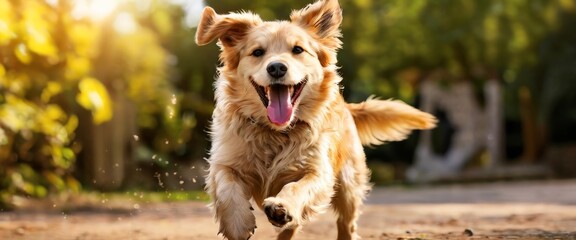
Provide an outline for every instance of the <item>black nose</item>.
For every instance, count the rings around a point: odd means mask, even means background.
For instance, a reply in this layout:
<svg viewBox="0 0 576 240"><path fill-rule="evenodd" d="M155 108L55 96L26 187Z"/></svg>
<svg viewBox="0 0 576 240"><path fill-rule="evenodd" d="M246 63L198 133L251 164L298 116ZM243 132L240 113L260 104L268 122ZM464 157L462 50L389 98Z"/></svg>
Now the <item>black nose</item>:
<svg viewBox="0 0 576 240"><path fill-rule="evenodd" d="M270 76L274 77L275 78L279 78L283 77L286 73L288 69L287 70L287 66L282 63L278 62L273 62L269 64L266 69Z"/></svg>

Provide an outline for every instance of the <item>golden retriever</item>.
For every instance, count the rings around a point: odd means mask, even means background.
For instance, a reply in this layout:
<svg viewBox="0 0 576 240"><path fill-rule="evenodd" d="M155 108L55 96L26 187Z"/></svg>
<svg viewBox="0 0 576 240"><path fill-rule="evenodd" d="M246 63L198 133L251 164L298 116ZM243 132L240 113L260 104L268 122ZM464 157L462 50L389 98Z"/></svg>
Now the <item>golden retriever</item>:
<svg viewBox="0 0 576 240"><path fill-rule="evenodd" d="M266 213L269 221L279 229L278 239L291 239L307 220L331 206L337 214L338 239L357 239L357 221L361 204L370 188L369 180L370 172L366 166L363 146L404 139L412 129L429 129L435 126L436 118L399 101L387 101L371 98L359 104L346 103L340 93L340 80L336 65L336 51L342 46L340 28L342 13L337 0L323 0L292 12L289 21L262 21L259 16L248 12L218 14L208 6L202 12L195 39L198 45L205 45L216 39L221 49L219 74L215 83L215 108L210 130L212 143L209 160L209 172L206 178L206 189L212 199L211 206L220 225L219 233L229 240L248 239L254 234L256 226L251 200Z"/></svg>

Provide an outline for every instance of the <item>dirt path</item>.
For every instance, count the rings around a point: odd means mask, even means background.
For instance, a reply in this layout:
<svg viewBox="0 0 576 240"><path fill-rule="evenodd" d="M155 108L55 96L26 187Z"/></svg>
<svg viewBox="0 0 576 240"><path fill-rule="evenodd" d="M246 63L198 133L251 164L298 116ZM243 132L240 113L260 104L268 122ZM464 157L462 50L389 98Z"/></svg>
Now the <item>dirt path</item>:
<svg viewBox="0 0 576 240"><path fill-rule="evenodd" d="M407 189L399 188L376 188L368 199L359 223L360 227L359 231L363 239L540 239L576 239L576 181L556 181L548 182L503 183L472 185L457 185ZM18 212L0 213L0 239L177 239L222 239L216 236L217 227L204 203L198 202L186 202L127 206L119 208L102 207L74 211L69 213L55 212ZM336 233L333 214L327 213L320 216L304 228L297 239L335 239ZM260 211L256 211L258 227L256 234L252 239L272 239L275 235L275 231ZM471 230L473 237L467 237L462 234L467 229Z"/></svg>

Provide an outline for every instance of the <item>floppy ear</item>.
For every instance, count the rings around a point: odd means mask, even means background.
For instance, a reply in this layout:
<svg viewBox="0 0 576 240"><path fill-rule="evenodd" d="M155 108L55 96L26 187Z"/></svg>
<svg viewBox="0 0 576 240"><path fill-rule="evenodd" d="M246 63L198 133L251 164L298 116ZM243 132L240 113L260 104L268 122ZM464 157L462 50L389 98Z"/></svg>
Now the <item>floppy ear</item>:
<svg viewBox="0 0 576 240"><path fill-rule="evenodd" d="M205 7L201 15L195 38L196 43L201 46L209 43L215 39L218 38L225 47L230 47L234 46L245 37L246 34L249 29L261 23L262 21L258 16L250 13L232 13L224 15L219 15L210 7Z"/></svg>
<svg viewBox="0 0 576 240"><path fill-rule="evenodd" d="M340 48L341 44L339 37L341 37L341 33L339 27L342 21L342 11L337 0L320 0L300 10L296 10L292 12L290 17L292 22L301 26L316 37L319 42L330 48L335 49Z"/></svg>

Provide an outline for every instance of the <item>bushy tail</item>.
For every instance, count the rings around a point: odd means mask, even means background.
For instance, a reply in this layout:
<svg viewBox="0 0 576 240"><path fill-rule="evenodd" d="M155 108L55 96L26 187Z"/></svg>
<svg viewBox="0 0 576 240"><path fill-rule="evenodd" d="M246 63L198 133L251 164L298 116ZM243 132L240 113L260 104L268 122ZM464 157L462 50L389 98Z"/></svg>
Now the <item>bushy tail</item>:
<svg viewBox="0 0 576 240"><path fill-rule="evenodd" d="M364 145L377 145L387 141L399 141L405 139L412 130L419 129L430 129L435 127L437 120L433 115L419 110L399 100L380 100L370 96L365 102L357 103L348 103L347 107L352 114L362 143Z"/></svg>

